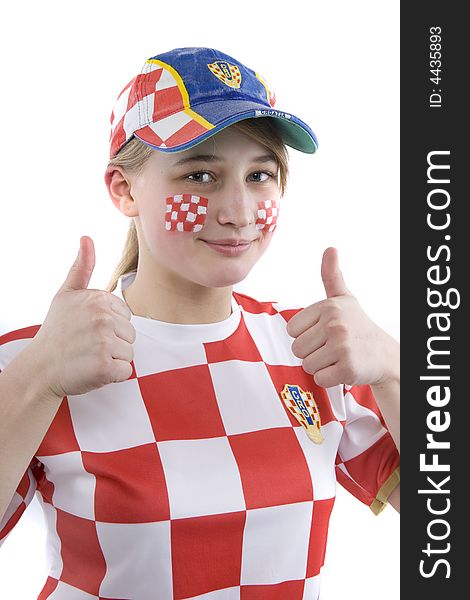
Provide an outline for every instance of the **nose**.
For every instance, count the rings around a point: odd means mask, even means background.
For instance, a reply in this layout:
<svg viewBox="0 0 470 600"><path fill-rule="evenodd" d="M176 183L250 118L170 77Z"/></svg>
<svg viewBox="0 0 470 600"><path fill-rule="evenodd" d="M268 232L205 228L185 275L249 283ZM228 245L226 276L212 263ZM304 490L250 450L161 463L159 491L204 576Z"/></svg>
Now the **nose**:
<svg viewBox="0 0 470 600"><path fill-rule="evenodd" d="M241 228L246 227L254 223L256 219L257 209L257 205L255 197L240 183L235 185L227 186L222 192L218 210L218 220L221 225L231 225L237 228Z"/></svg>

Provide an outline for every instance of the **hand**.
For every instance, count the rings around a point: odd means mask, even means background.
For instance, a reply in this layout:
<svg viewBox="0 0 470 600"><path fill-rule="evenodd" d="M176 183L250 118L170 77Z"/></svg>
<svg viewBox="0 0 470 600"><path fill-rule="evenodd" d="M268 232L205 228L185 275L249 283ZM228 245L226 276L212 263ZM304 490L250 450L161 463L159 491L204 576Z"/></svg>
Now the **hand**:
<svg viewBox="0 0 470 600"><path fill-rule="evenodd" d="M80 238L80 248L79 253L69 272L65 281L54 297L44 322L31 343L32 349L39 365L37 376L44 378L45 388L61 399L67 395L79 395L101 387L109 383L127 380L132 375L133 345L136 338L135 330L130 321L132 314L128 307L118 296L105 291L94 289L87 289L95 264L94 244L91 238L84 236Z"/></svg>
<svg viewBox="0 0 470 600"><path fill-rule="evenodd" d="M302 365L305 371L313 375L316 383L324 387L331 387L339 384L358 385L364 384L381 385L393 376L397 354L398 343L369 318L346 286L339 267L337 252L336 248L327 248L323 254L321 274L327 298L300 311L288 322L287 329L288 334L295 339L292 345L292 351L299 358L303 359Z"/></svg>

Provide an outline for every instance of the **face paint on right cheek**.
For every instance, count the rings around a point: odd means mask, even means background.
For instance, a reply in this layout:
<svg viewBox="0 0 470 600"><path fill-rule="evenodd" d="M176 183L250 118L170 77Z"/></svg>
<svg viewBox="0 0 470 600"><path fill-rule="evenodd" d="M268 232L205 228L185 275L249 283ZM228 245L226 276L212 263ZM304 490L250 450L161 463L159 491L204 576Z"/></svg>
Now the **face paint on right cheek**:
<svg viewBox="0 0 470 600"><path fill-rule="evenodd" d="M278 203L274 200L266 200L268 201L259 202L258 205L257 218L255 222L256 229L261 230L265 230L272 233L275 229L277 224L277 219L279 211Z"/></svg>
<svg viewBox="0 0 470 600"><path fill-rule="evenodd" d="M206 198L190 194L177 194L166 199L165 229L169 231L194 232L198 232L203 228L206 218L208 203L208 199Z"/></svg>

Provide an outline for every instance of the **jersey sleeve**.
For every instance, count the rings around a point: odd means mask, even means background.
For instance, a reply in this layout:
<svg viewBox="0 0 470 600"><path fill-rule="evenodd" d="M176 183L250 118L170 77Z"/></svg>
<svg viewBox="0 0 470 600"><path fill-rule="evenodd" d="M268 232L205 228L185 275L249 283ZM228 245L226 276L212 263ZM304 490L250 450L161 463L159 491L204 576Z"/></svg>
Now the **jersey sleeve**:
<svg viewBox="0 0 470 600"><path fill-rule="evenodd" d="M38 483L44 475L44 465L35 457L33 457L21 480L18 485L16 490L5 513L0 521L0 546L2 545L32 500L38 487ZM12 331L0 336L0 373L4 370L11 360L29 344L39 328L39 325L25 328Z"/></svg>
<svg viewBox="0 0 470 600"><path fill-rule="evenodd" d="M337 480L341 485L361 501L369 506L373 513L377 515L384 509L388 502L388 497L399 483L400 479L400 457L394 442L387 428L369 385L353 386L347 386L343 387L345 416L344 428L338 451L336 468Z"/></svg>
<svg viewBox="0 0 470 600"><path fill-rule="evenodd" d="M29 466L23 476L3 517L0 522L0 548L23 514L33 498L38 486L38 482L44 473L44 466L35 456L31 461Z"/></svg>

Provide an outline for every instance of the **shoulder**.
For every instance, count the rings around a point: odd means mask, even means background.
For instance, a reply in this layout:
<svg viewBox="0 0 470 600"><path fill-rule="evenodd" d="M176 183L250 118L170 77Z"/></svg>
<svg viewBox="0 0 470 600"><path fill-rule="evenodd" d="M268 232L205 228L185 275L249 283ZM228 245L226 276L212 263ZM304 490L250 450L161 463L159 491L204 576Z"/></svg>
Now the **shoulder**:
<svg viewBox="0 0 470 600"><path fill-rule="evenodd" d="M33 325L17 329L16 329L0 335L0 370L3 370L12 359L18 354L28 345L29 345L41 326L42 325Z"/></svg>
<svg viewBox="0 0 470 600"><path fill-rule="evenodd" d="M278 301L261 301L239 292L233 292L233 295L236 301L245 313L272 315L272 316L279 315L287 322L298 312L304 307L288 305Z"/></svg>

